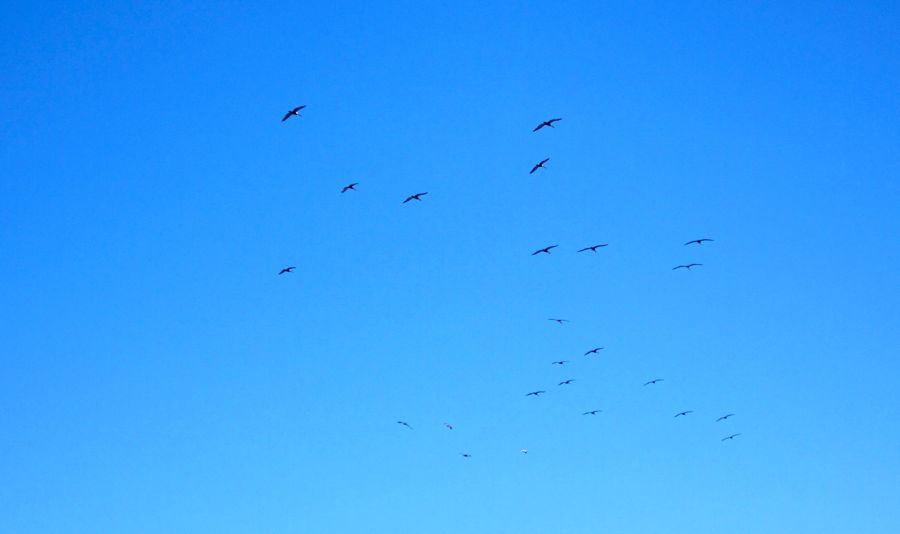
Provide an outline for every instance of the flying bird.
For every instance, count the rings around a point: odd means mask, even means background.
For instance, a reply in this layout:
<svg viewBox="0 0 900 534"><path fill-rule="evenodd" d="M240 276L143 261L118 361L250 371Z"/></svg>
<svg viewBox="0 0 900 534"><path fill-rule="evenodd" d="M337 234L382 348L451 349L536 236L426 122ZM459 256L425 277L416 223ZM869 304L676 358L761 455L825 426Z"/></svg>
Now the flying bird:
<svg viewBox="0 0 900 534"><path fill-rule="evenodd" d="M344 193L348 191L353 190L357 190L355 189L358 184L359 183L352 183L342 188L341 193Z"/></svg>
<svg viewBox="0 0 900 534"><path fill-rule="evenodd" d="M586 356L591 354L595 354L599 353L599 351L604 349L606 347L599 347L592 349L583 354Z"/></svg>
<svg viewBox="0 0 900 534"><path fill-rule="evenodd" d="M553 123L560 121L563 118L552 118L552 119L545 121L544 121L537 126L533 129L533 132L536 132L544 127L549 127L554 128Z"/></svg>
<svg viewBox="0 0 900 534"><path fill-rule="evenodd" d="M550 158L546 158L534 165L529 174L532 174L537 170L541 168L545 168L545 163L549 161Z"/></svg>
<svg viewBox="0 0 900 534"><path fill-rule="evenodd" d="M567 385L572 384L570 383L574 382L574 379L568 379L559 383L558 382L558 386Z"/></svg>
<svg viewBox="0 0 900 534"><path fill-rule="evenodd" d="M542 253L550 254L550 250L559 246L557 245L553 245L537 250L531 254L536 255Z"/></svg>
<svg viewBox="0 0 900 534"><path fill-rule="evenodd" d="M724 438L721 439L721 441L732 440L736 437L742 434L738 433L737 434L733 434Z"/></svg>
<svg viewBox="0 0 900 534"><path fill-rule="evenodd" d="M397 421L397 424L403 425L404 426L411 430L412 430L412 428L407 422L403 421Z"/></svg>
<svg viewBox="0 0 900 534"><path fill-rule="evenodd" d="M569 362L566 360L560 360L562 361L557 361L551 362L551 364L556 365L563 365Z"/></svg>
<svg viewBox="0 0 900 534"><path fill-rule="evenodd" d="M689 263L691 264L686 264L677 266L672 269L673 270L681 269L683 268L689 270L693 267L697 266L701 266L704 264L698 263Z"/></svg>
<svg viewBox="0 0 900 534"><path fill-rule="evenodd" d="M287 273L292 273L296 267L294 266L289 266L291 267L282 268L278 274L279 275Z"/></svg>
<svg viewBox="0 0 900 534"><path fill-rule="evenodd" d="M425 192L421 192L423 193L419 193L412 195L411 195L405 199L402 203L406 203L412 200L422 201L420 197L425 195L429 193Z"/></svg>
<svg viewBox="0 0 900 534"><path fill-rule="evenodd" d="M654 379L647 382L643 384L644 386L651 385L655 384L659 382L664 381L664 379L660 378L656 379Z"/></svg>
<svg viewBox="0 0 900 534"><path fill-rule="evenodd" d="M716 422L723 421L721 420L726 420L732 416L736 415L732 413L731 414L727 414L716 419Z"/></svg>
<svg viewBox="0 0 900 534"><path fill-rule="evenodd" d="M548 318L549 321L553 321L556 322L561 325L566 322L570 322L570 321L566 319L554 318Z"/></svg>
<svg viewBox="0 0 900 534"><path fill-rule="evenodd" d="M526 396L539 396L542 394L546 393L545 391L541 390L537 391L534 391L526 394Z"/></svg>
<svg viewBox="0 0 900 534"><path fill-rule="evenodd" d="M524 454L528 454L528 449L523 448L523 449L520 450L520 453Z"/></svg>
<svg viewBox="0 0 900 534"><path fill-rule="evenodd" d="M714 241L713 239L705 238L700 238L702 239L697 239L686 242L684 245L694 244L694 243L698 244L702 244L704 242L709 242Z"/></svg>
<svg viewBox="0 0 900 534"><path fill-rule="evenodd" d="M674 417L676 418L680 416L685 416L691 413L693 413L693 411L689 410L687 411L685 411L677 413Z"/></svg>
<svg viewBox="0 0 900 534"><path fill-rule="evenodd" d="M450 424L448 423L444 423L444 426L450 430L453 430L454 427Z"/></svg>
<svg viewBox="0 0 900 534"><path fill-rule="evenodd" d="M590 250L591 251L596 252L598 248L600 248L608 246L608 242L607 244L600 244L587 247L581 249L576 252L582 252Z"/></svg>
<svg viewBox="0 0 900 534"><path fill-rule="evenodd" d="M602 412L602 410L593 410L591 411L585 412L581 415L595 415L598 413Z"/></svg>
<svg viewBox="0 0 900 534"><path fill-rule="evenodd" d="M287 120L293 116L297 116L300 117L300 111L304 109L307 105L302 105L294 108L288 111L283 117L281 121L283 122Z"/></svg>
<svg viewBox="0 0 900 534"><path fill-rule="evenodd" d="M464 458L471 458L471 454L465 453L460 453L460 455Z"/></svg>

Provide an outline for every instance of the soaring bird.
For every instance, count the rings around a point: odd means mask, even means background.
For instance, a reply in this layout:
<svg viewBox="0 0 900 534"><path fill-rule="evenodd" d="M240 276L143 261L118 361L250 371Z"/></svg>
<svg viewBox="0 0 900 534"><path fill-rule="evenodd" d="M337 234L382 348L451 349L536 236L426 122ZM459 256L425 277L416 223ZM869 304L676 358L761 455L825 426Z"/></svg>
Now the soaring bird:
<svg viewBox="0 0 900 534"><path fill-rule="evenodd" d="M685 411L677 413L674 417L676 418L680 416L685 416L691 413L693 413L693 411L689 410L687 411Z"/></svg>
<svg viewBox="0 0 900 534"><path fill-rule="evenodd" d="M545 163L549 161L550 158L546 158L534 165L529 174L532 174L537 170L541 168L545 168Z"/></svg>
<svg viewBox="0 0 900 534"><path fill-rule="evenodd" d="M546 393L546 392L542 390L537 390L539 391L534 391L526 394L526 396L535 396L537 397L541 395L542 394Z"/></svg>
<svg viewBox="0 0 900 534"><path fill-rule="evenodd" d="M599 347L592 349L583 354L586 356L591 354L595 354L599 353L599 351L604 349L606 347Z"/></svg>
<svg viewBox="0 0 900 534"><path fill-rule="evenodd" d="M524 448L520 450L520 453L524 454L528 454L528 449Z"/></svg>
<svg viewBox="0 0 900 534"><path fill-rule="evenodd" d="M412 200L415 200L420 201L421 199L420 197L429 194L426 192L421 192L423 193L418 193L410 196L405 199L402 203L406 203Z"/></svg>
<svg viewBox="0 0 900 534"><path fill-rule="evenodd" d="M595 415L598 413L602 412L602 410L593 410L591 411L585 412L581 415Z"/></svg>
<svg viewBox="0 0 900 534"><path fill-rule="evenodd" d="M560 121L563 118L552 118L552 119L545 121L544 121L537 126L533 129L533 132L536 132L544 127L549 127L554 128L553 123Z"/></svg>
<svg viewBox="0 0 900 534"><path fill-rule="evenodd" d="M283 117L281 121L283 122L287 120L293 116L301 116L300 111L304 109L307 105L302 105L294 108L288 111Z"/></svg>
<svg viewBox="0 0 900 534"><path fill-rule="evenodd" d="M720 441L732 440L736 437L742 434L738 433L737 434L733 434L724 438L723 437Z"/></svg>
<svg viewBox="0 0 900 534"><path fill-rule="evenodd" d="M587 247L581 249L576 252L582 252L590 250L591 251L596 252L598 248L600 248L608 246L608 242L607 244L600 244Z"/></svg>
<svg viewBox="0 0 900 534"><path fill-rule="evenodd" d="M565 360L560 360L562 361L556 361L550 363L553 365L563 365L569 361Z"/></svg>
<svg viewBox="0 0 900 534"><path fill-rule="evenodd" d="M691 264L687 264L676 266L671 270L675 270L683 268L689 270L693 267L697 266L701 266L704 264L696 263L689 263Z"/></svg>
<svg viewBox="0 0 900 534"><path fill-rule="evenodd" d="M444 426L450 430L453 430L454 427L450 424L448 423L444 423Z"/></svg>
<svg viewBox="0 0 900 534"><path fill-rule="evenodd" d="M552 321L562 325L563 323L570 322L570 321L566 319L554 318L548 318L549 321Z"/></svg>
<svg viewBox="0 0 900 534"><path fill-rule="evenodd" d="M663 381L665 380L661 378L657 378L649 381L643 384L644 386L651 385L655 384L659 382Z"/></svg>
<svg viewBox="0 0 900 534"><path fill-rule="evenodd" d="M353 190L357 190L355 189L358 184L359 183L352 183L342 188L341 193L344 193L348 191Z"/></svg>
<svg viewBox="0 0 900 534"><path fill-rule="evenodd" d="M684 245L694 244L694 243L698 244L702 244L704 242L710 242L715 240L708 238L700 238L702 239L697 239L686 242Z"/></svg>
<svg viewBox="0 0 900 534"><path fill-rule="evenodd" d="M471 454L467 453L460 453L460 455L464 458L471 458Z"/></svg>
<svg viewBox="0 0 900 534"><path fill-rule="evenodd" d="M732 413L731 414L727 414L716 419L716 422L723 421L721 420L726 420L732 416L736 415Z"/></svg>
<svg viewBox="0 0 900 534"><path fill-rule="evenodd" d="M574 379L568 379L558 383L558 386L567 385L572 384L570 383L574 382Z"/></svg>
<svg viewBox="0 0 900 534"><path fill-rule="evenodd" d="M411 430L412 430L412 428L407 422L403 421L397 421L397 424L403 425L404 426Z"/></svg>
<svg viewBox="0 0 900 534"><path fill-rule="evenodd" d="M289 266L291 267L282 268L278 274L279 275L287 273L292 273L296 267L294 266Z"/></svg>
<svg viewBox="0 0 900 534"><path fill-rule="evenodd" d="M537 250L531 254L536 255L542 253L550 254L550 250L559 246L557 245L553 245Z"/></svg>

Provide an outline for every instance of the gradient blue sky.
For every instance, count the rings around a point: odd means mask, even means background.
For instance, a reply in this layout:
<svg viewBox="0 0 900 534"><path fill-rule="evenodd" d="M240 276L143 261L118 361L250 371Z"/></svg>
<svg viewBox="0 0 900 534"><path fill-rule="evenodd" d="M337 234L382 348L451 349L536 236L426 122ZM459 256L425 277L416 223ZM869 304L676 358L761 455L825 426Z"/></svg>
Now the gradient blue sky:
<svg viewBox="0 0 900 534"><path fill-rule="evenodd" d="M331 2L297 3L4 2L0 8L0 303L0 532L21 533L405 533L831 533L900 531L900 404L898 394L900 231L900 12L893 2ZM287 108L308 104L303 118L278 122ZM557 129L531 133L538 121L563 116ZM599 241L611 244L596 254L573 251ZM529 256L534 249L559 243L552 256ZM706 264L692 272L670 270L684 261ZM717 240L700 248L681 245L698 236ZM551 156L547 169L528 176L532 163ZM429 191L421 203L400 204L408 194ZM580 356L598 344L607 347L600 357ZM338 194L348 182L361 182L357 192ZM536 388L550 391L538 400L523 395ZM573 321L561 327L545 320L556 315ZM298 266L292 276L275 275L285 265Z"/></svg>

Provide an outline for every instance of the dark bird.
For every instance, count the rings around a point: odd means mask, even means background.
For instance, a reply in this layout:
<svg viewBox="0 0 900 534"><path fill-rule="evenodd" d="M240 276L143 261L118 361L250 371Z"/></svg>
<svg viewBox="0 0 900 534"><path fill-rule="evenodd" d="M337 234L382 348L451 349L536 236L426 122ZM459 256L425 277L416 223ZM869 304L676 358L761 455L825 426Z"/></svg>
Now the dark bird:
<svg viewBox="0 0 900 534"><path fill-rule="evenodd" d="M526 396L539 396L542 394L546 393L545 391L541 390L537 391L534 391L526 394Z"/></svg>
<svg viewBox="0 0 900 534"><path fill-rule="evenodd" d="M342 188L341 193L344 193L348 191L353 190L357 190L355 189L358 184L359 183L352 183Z"/></svg>
<svg viewBox="0 0 900 534"><path fill-rule="evenodd" d="M591 411L585 412L581 415L595 415L598 413L602 412L602 410L593 410Z"/></svg>
<svg viewBox="0 0 900 534"><path fill-rule="evenodd" d="M738 433L737 434L733 434L724 438L723 438L719 441L722 441L731 440L740 435L742 434Z"/></svg>
<svg viewBox="0 0 900 534"><path fill-rule="evenodd" d="M676 266L671 270L675 270L683 268L689 270L693 267L697 266L701 266L704 264L696 263L690 263L692 264L687 264Z"/></svg>
<svg viewBox="0 0 900 534"><path fill-rule="evenodd" d="M674 417L676 418L680 416L685 416L694 412L689 410L690 411L685 411L677 413Z"/></svg>
<svg viewBox="0 0 900 534"><path fill-rule="evenodd" d="M551 362L551 364L556 365L563 365L569 362L566 360L560 360L562 361L557 361Z"/></svg>
<svg viewBox="0 0 900 534"><path fill-rule="evenodd" d="M558 382L558 386L567 385L572 384L570 383L574 382L574 379L568 379L559 383Z"/></svg>
<svg viewBox="0 0 900 534"><path fill-rule="evenodd" d="M420 201L421 199L420 197L425 195L429 193L426 192L421 192L423 193L418 193L410 196L405 199L402 203L406 203L412 200L415 200Z"/></svg>
<svg viewBox="0 0 900 534"><path fill-rule="evenodd" d="M736 415L732 413L733 414L727 414L723 416L716 419L716 422L723 421L721 420L726 420L732 416Z"/></svg>
<svg viewBox="0 0 900 534"><path fill-rule="evenodd" d="M293 116L301 116L299 112L305 108L305 104L294 108L288 111L283 117L281 121L283 122L287 120Z"/></svg>
<svg viewBox="0 0 900 534"><path fill-rule="evenodd" d="M549 161L550 158L546 158L534 165L529 174L532 174L537 170L541 168L545 168L545 163Z"/></svg>
<svg viewBox="0 0 900 534"><path fill-rule="evenodd" d="M471 454L465 453L460 453L460 455L464 458L471 458Z"/></svg>
<svg viewBox="0 0 900 534"><path fill-rule="evenodd" d="M541 129L545 127L549 127L554 128L553 123L560 121L563 118L552 118L552 119L545 121L544 121L537 126L533 129L533 132L536 132Z"/></svg>
<svg viewBox="0 0 900 534"><path fill-rule="evenodd" d="M598 248L600 248L608 246L608 242L607 244L600 244L587 247L581 249L576 252L582 252L590 250L591 251L596 252Z"/></svg>
<svg viewBox="0 0 900 534"><path fill-rule="evenodd" d="M713 239L705 238L700 238L702 239L697 239L686 242L684 245L694 244L694 243L698 244L702 244L704 242L709 242L714 241Z"/></svg>
<svg viewBox="0 0 900 534"><path fill-rule="evenodd" d="M401 421L397 421L397 424L403 425L404 426L411 430L412 430L412 428L407 422Z"/></svg>
<svg viewBox="0 0 900 534"><path fill-rule="evenodd" d="M449 429L452 430L453 430L454 427L450 424L448 423L444 423L444 426Z"/></svg>
<svg viewBox="0 0 900 534"><path fill-rule="evenodd" d="M279 275L287 273L292 273L296 267L294 266L289 266L291 267L287 267L280 270Z"/></svg>
<svg viewBox="0 0 900 534"><path fill-rule="evenodd" d="M583 354L586 356L591 354L595 354L599 353L599 351L604 349L606 347L599 347L592 349Z"/></svg>
<svg viewBox="0 0 900 534"><path fill-rule="evenodd" d="M554 318L548 318L549 321L553 321L561 325L564 323L569 322L571 322L570 321L566 319Z"/></svg>
<svg viewBox="0 0 900 534"><path fill-rule="evenodd" d="M559 246L557 245L553 245L537 250L531 254L536 255L542 253L550 254L550 250Z"/></svg>
<svg viewBox="0 0 900 534"><path fill-rule="evenodd" d="M664 381L664 379L658 378L659 379L654 379L647 382L643 384L644 386L651 385L655 384L659 382Z"/></svg>

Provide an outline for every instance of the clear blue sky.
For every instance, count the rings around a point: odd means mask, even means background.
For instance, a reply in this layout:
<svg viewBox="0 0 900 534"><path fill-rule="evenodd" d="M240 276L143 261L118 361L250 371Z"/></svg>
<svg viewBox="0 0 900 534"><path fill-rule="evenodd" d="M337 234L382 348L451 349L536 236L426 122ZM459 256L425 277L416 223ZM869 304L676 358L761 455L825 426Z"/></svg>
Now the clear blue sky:
<svg viewBox="0 0 900 534"><path fill-rule="evenodd" d="M548 533L831 533L900 531L900 363L900 208L900 12L892 2L391 2L221 3L11 2L0 6L0 407L0 533ZM286 109L305 103L304 117L279 122ZM549 117L564 117L555 130L530 131ZM400 204L407 194L429 191L421 203ZM705 264L690 272L670 268L686 261ZM549 167L529 176L530 166L546 156ZM699 247L681 243L701 236L716 239ZM608 242L596 255L575 249ZM581 356L594 346L607 347L598 357ZM551 256L529 253L559 243ZM349 182L360 182L357 192L338 193Z"/></svg>

